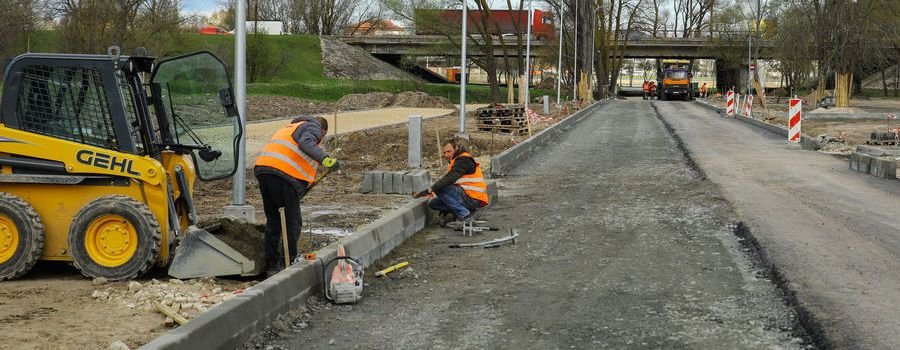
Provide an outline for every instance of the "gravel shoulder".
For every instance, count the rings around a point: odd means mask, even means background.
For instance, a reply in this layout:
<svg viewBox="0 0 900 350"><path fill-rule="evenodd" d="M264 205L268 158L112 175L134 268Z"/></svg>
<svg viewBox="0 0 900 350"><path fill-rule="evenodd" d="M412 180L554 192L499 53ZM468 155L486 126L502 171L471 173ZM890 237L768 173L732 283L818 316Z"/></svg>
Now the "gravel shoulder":
<svg viewBox="0 0 900 350"><path fill-rule="evenodd" d="M692 104L658 103L659 109L683 140L693 157L711 181L719 185L724 195L735 207L773 263L783 274L802 307L810 311L825 333L824 345L839 348L878 349L900 348L900 320L896 317L900 312L900 259L900 240L895 233L900 224L900 218L893 214L900 205L900 187L896 181L862 175L848 169L847 160L815 152L800 151L800 146L788 143L779 136L715 114Z"/></svg>
<svg viewBox="0 0 900 350"><path fill-rule="evenodd" d="M737 216L715 186L697 175L647 103L615 101L597 110L552 147L546 148L500 181L500 200L481 217L502 230L465 238L451 229L432 227L417 234L367 271L365 297L355 306L333 306L313 296L304 309L291 313L292 317L247 343L246 348L273 349L327 348L376 349L473 349L496 348L535 349L590 348L594 349L709 348L748 349L772 348L797 349L808 347L792 309L786 306L781 292L757 264L758 260L734 233ZM514 227L521 236L517 244L494 249L451 249L447 245L498 238ZM376 280L374 270L407 260L411 267Z"/></svg>

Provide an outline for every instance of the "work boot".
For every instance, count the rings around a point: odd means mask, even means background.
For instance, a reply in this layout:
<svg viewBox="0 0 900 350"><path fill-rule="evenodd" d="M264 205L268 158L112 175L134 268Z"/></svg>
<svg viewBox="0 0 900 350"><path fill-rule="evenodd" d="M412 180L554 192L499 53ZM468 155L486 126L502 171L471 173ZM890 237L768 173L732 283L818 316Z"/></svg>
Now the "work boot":
<svg viewBox="0 0 900 350"><path fill-rule="evenodd" d="M448 223L449 224L455 221L456 219L455 215L452 213L439 213L438 215L438 219L437 224L441 227L448 227Z"/></svg>
<svg viewBox="0 0 900 350"><path fill-rule="evenodd" d="M279 272L284 269L283 262L275 260L273 261L267 261L266 266L265 274L267 278L271 277Z"/></svg>

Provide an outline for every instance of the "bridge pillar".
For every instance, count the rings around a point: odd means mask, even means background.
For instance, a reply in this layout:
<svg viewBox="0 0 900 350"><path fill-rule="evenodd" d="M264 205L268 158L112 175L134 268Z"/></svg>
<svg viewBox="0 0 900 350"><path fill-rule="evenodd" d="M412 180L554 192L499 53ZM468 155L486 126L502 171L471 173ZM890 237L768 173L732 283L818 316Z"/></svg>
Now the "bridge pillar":
<svg viewBox="0 0 900 350"><path fill-rule="evenodd" d="M747 88L748 70L748 66L744 65L737 68L731 67L723 60L718 59L715 61L716 69L716 86L719 92L723 92L728 90L732 87L734 87L738 93L745 93Z"/></svg>

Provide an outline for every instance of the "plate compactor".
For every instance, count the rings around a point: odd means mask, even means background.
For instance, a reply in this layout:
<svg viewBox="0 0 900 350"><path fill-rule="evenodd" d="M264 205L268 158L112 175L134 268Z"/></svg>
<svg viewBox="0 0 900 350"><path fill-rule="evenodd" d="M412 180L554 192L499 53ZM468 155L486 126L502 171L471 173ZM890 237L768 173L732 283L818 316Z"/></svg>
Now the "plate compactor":
<svg viewBox="0 0 900 350"><path fill-rule="evenodd" d="M343 245L339 245L336 257L324 265L323 272L324 296L329 300L337 304L348 304L355 303L361 299L363 288L363 267L358 261L346 255L345 249ZM330 276L326 273L330 270L331 272Z"/></svg>

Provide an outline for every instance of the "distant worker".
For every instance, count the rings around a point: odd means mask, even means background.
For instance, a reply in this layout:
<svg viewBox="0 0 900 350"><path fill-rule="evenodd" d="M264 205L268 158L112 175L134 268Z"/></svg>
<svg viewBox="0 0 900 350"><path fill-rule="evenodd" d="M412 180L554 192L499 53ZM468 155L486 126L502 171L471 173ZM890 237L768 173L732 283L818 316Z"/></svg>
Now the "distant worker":
<svg viewBox="0 0 900 350"><path fill-rule="evenodd" d="M700 89L700 97L702 98L706 98L707 96L707 85L705 82L700 86L699 91Z"/></svg>
<svg viewBox="0 0 900 350"><path fill-rule="evenodd" d="M645 80L644 81L642 87L643 95L643 99L646 100L649 98L650 90L650 85L649 81Z"/></svg>
<svg viewBox="0 0 900 350"><path fill-rule="evenodd" d="M657 87L655 83L656 82L651 81L649 84L650 92L650 98L652 99L656 97L657 97Z"/></svg>
<svg viewBox="0 0 900 350"><path fill-rule="evenodd" d="M267 275L271 275L285 268L283 255L278 256L278 247L281 243L281 234L282 226L279 208L285 208L285 221L288 240L288 255L291 262L297 257L297 244L302 224L302 216L300 210L300 200L307 192L307 188L316 180L316 166L320 164L335 171L341 166L336 159L331 157L320 148L321 143L328 130L327 120L321 117L299 116L282 128L277 130L269 142L264 146L255 163L254 173L258 181L266 219L264 242L264 249Z"/></svg>
<svg viewBox="0 0 900 350"><path fill-rule="evenodd" d="M449 214L453 214L457 219L464 222L473 220L475 211L479 208L487 205L489 201L487 191L487 185L480 164L466 151L464 146L460 145L456 139L448 139L442 145L442 156L449 161L449 168L447 174L440 178L429 188L413 195L416 199L426 195L432 197L428 203L431 208L440 212L444 218L442 224L448 222Z"/></svg>

